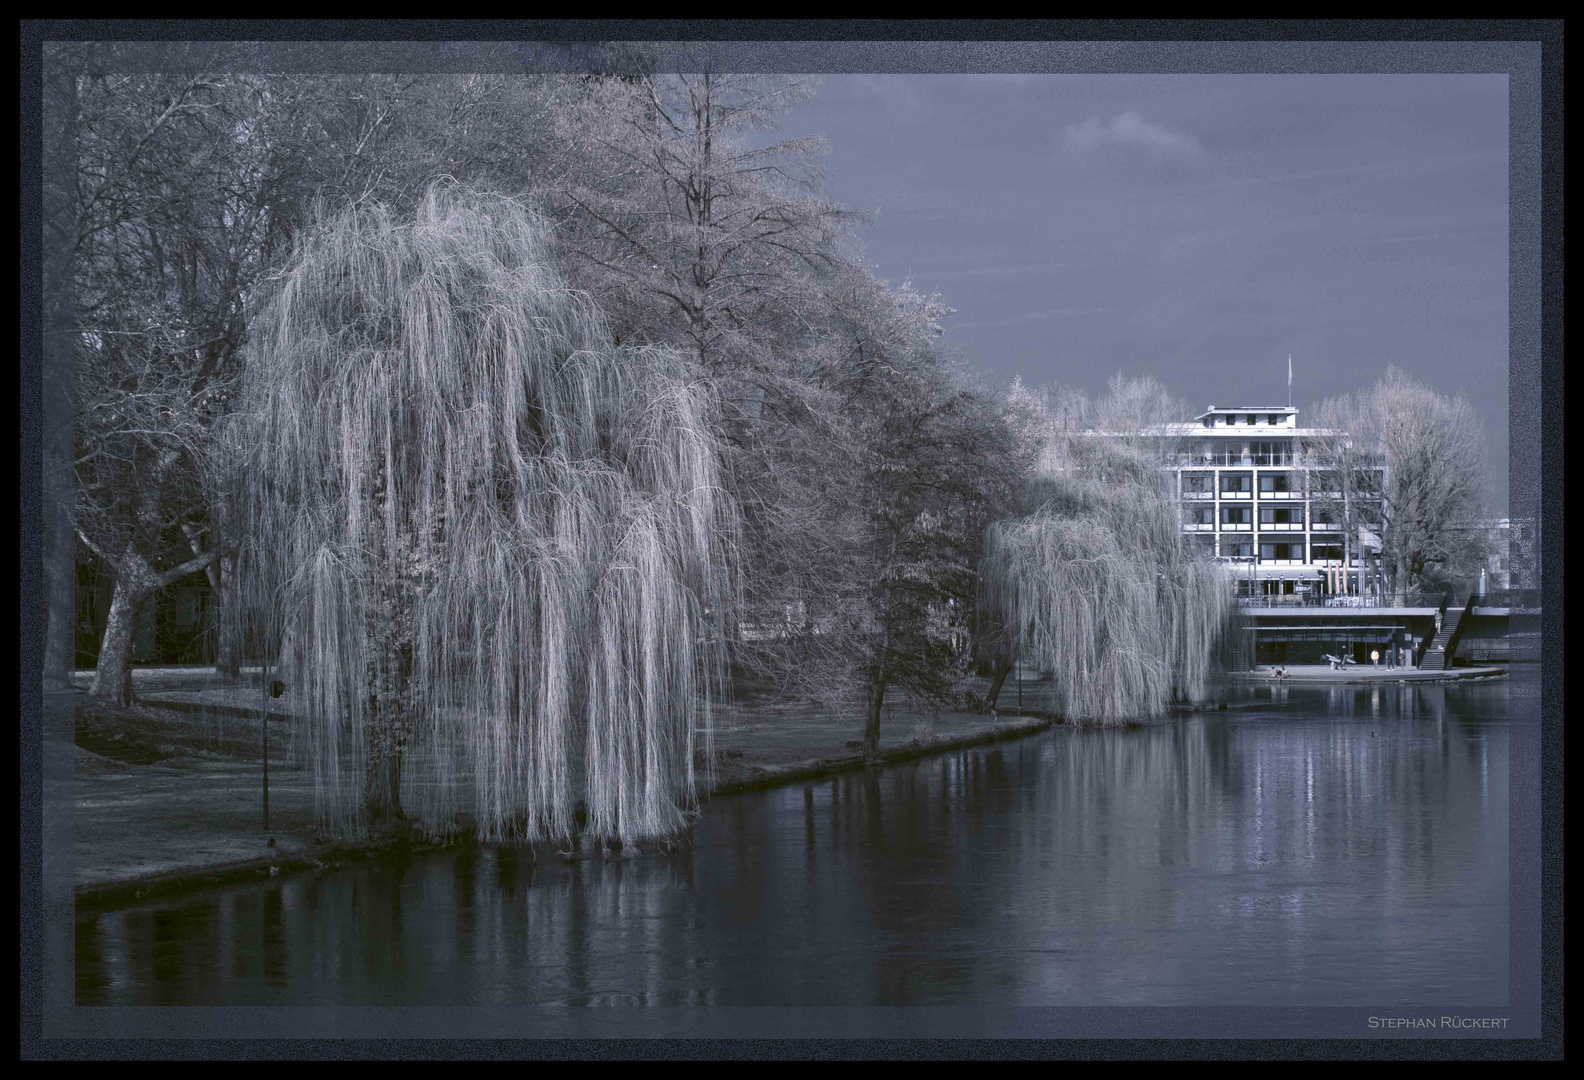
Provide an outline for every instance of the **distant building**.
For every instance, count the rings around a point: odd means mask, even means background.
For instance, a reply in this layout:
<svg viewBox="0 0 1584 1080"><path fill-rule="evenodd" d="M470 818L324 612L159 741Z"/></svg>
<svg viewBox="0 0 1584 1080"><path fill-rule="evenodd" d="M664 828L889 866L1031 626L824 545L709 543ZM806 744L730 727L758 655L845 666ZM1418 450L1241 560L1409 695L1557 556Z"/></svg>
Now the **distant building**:
<svg viewBox="0 0 1584 1080"><path fill-rule="evenodd" d="M1334 432L1299 427L1296 407L1211 407L1188 423L1164 425L1149 432L1170 440L1167 455L1182 503L1185 533L1214 557L1239 565L1247 572L1239 586L1240 596L1358 594L1373 593L1378 583L1378 534L1359 521L1378 521L1378 502L1372 515L1368 497L1351 496L1355 533L1345 535L1341 490L1307 456L1307 445ZM1361 455L1359 467L1369 474L1354 490L1382 491L1385 465L1377 456Z"/></svg>

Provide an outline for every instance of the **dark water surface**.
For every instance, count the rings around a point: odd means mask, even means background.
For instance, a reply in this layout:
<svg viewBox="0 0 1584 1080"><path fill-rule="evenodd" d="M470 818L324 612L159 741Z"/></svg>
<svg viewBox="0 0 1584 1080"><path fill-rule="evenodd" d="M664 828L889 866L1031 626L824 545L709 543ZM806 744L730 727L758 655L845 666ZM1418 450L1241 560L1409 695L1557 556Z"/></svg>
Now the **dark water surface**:
<svg viewBox="0 0 1584 1080"><path fill-rule="evenodd" d="M134 908L80 913L76 930L77 1004L732 1005L1506 1005L1508 998L1508 684L1253 689L1255 706L1124 730L1056 729L1021 740L946 753L919 762L710 802L687 845L626 860L534 864L524 850L468 848L305 875Z"/></svg>

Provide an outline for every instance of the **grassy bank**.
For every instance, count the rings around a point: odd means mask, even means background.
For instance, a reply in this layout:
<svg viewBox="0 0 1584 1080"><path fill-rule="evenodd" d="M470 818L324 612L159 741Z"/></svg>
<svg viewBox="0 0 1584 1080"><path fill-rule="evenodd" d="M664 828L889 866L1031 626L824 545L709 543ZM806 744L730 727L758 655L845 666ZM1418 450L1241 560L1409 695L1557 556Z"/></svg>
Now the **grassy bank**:
<svg viewBox="0 0 1584 1080"><path fill-rule="evenodd" d="M257 692L207 686L196 680L150 685L139 705L120 710L77 701L74 779L74 849L79 904L116 905L199 887L268 879L272 863L279 874L330 867L403 847L419 849L429 846L410 834L394 832L359 843L339 842L319 831L315 818L311 775L288 764L290 721L285 712L273 712L270 721L270 830L263 830L261 735ZM862 767L859 719L852 713L761 701L733 708L716 722L711 759L700 758L700 784L706 798L786 784ZM1024 688L1024 714L918 713L900 706L888 710L881 727L880 760L885 763L1036 732L1057 723L1032 687ZM276 839L273 857L265 841Z"/></svg>

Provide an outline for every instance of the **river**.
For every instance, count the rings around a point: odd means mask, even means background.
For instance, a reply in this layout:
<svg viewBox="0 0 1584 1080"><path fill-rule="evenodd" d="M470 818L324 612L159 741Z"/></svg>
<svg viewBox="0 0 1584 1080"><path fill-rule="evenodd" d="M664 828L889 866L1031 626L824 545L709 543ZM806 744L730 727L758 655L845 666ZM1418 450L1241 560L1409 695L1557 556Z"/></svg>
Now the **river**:
<svg viewBox="0 0 1584 1080"><path fill-rule="evenodd" d="M1508 999L1508 682L1470 684L1248 688L1229 710L1111 731L1062 726L1022 739L938 754L916 762L709 801L686 843L624 859L536 863L521 849L463 847L199 893L139 907L78 912L75 959L77 1004L506 1005L1427 1005L1504 1006Z"/></svg>

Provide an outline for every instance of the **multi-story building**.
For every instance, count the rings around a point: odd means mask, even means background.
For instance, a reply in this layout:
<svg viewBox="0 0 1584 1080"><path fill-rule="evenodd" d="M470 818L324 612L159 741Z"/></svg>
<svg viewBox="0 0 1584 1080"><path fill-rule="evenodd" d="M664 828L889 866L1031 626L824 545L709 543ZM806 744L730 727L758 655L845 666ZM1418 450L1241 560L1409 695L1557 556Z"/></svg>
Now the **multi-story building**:
<svg viewBox="0 0 1584 1080"><path fill-rule="evenodd" d="M1185 533L1217 558L1238 564L1245 571L1238 589L1245 596L1352 594L1369 595L1378 583L1378 539L1363 522L1372 520L1367 492L1381 490L1384 474L1379 457L1355 454L1353 466L1365 472L1346 497L1312 449L1320 445L1337 445L1336 433L1299 427L1296 407L1211 407L1188 423L1165 425L1151 432L1167 439L1167 464L1174 472L1183 508Z"/></svg>
<svg viewBox="0 0 1584 1080"><path fill-rule="evenodd" d="M1398 598L1382 587L1378 532L1386 475L1385 459L1349 442L1347 433L1301 427L1295 407L1211 407L1188 423L1162 425L1147 432L1158 439L1182 507L1184 534L1212 555L1239 568L1238 592L1248 606L1246 624L1258 663L1319 663L1327 656L1347 656L1360 663L1400 661L1414 664L1433 647L1456 662L1454 629L1462 624L1471 642L1469 655L1480 662L1520 657L1507 642L1508 600L1483 608L1471 597L1410 592ZM1497 554L1486 568L1487 593L1536 577L1524 557L1538 532L1526 522L1505 520L1470 524ZM1465 605L1470 608L1467 626L1459 616ZM1344 485L1339 476L1352 470L1352 482Z"/></svg>

